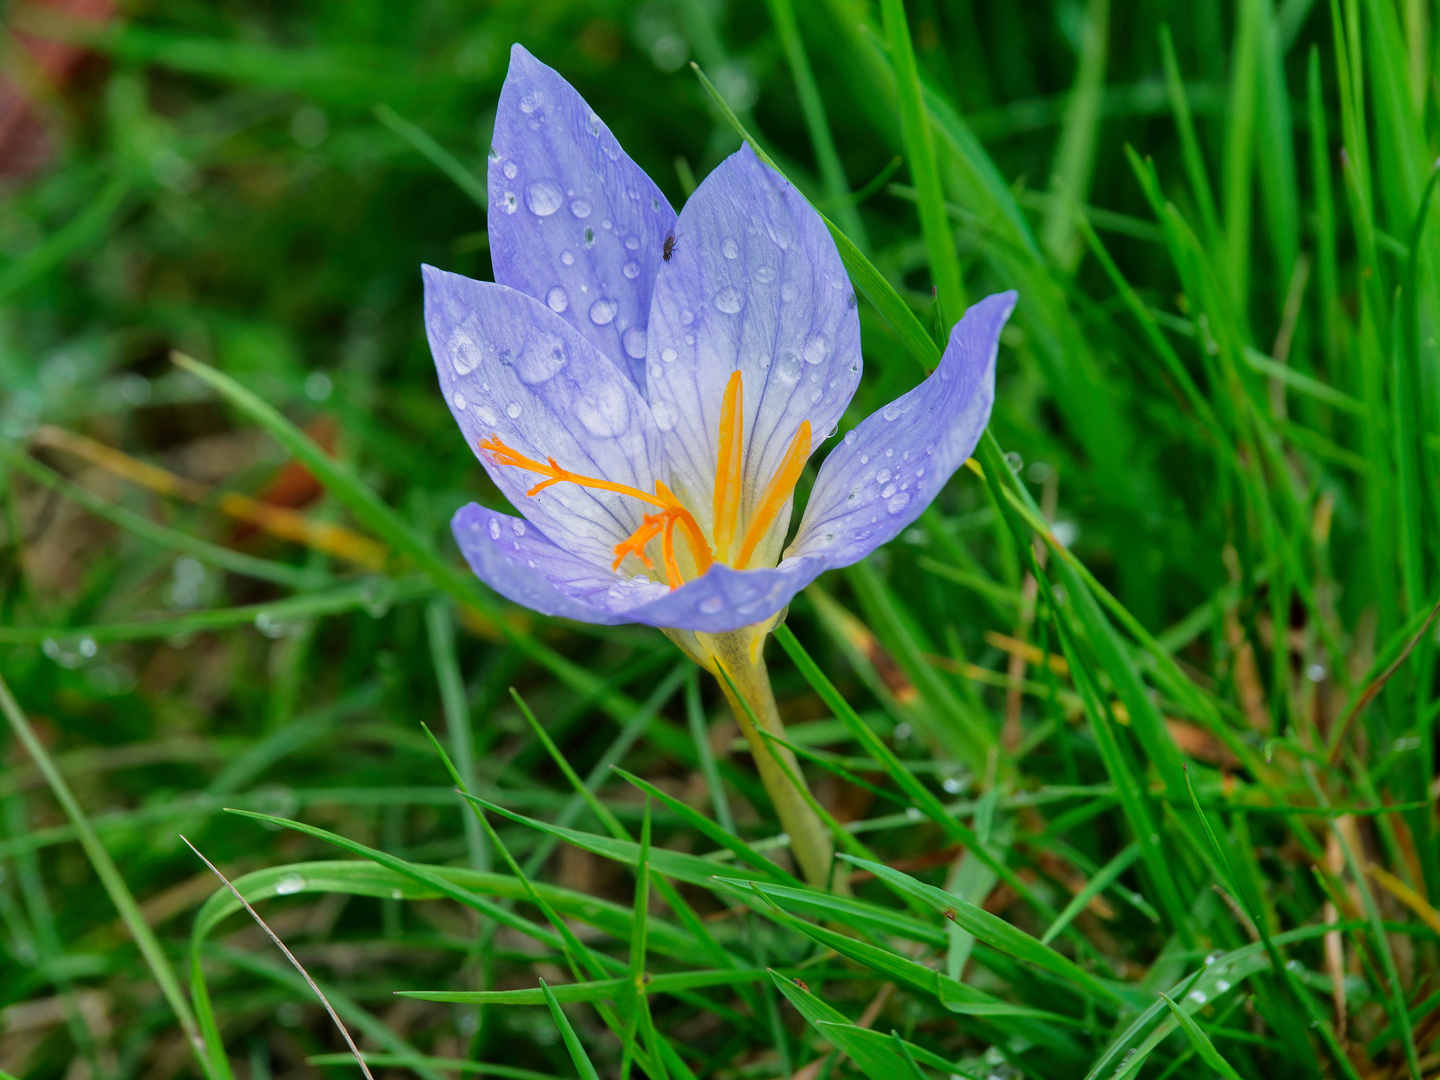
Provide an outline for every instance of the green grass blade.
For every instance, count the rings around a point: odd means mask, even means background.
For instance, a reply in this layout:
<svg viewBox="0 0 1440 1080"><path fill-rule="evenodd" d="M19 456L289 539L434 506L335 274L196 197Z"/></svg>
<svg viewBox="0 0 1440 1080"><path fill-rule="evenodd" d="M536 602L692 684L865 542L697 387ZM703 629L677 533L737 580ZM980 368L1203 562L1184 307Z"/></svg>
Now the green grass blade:
<svg viewBox="0 0 1440 1080"><path fill-rule="evenodd" d="M419 126L406 119L386 104L377 104L374 108L375 115L383 124L407 142L449 178L483 211L488 208L488 194L485 183Z"/></svg>
<svg viewBox="0 0 1440 1080"><path fill-rule="evenodd" d="M800 32L792 0L769 0L768 5L789 66L824 185L827 202L839 227L863 250L869 245L857 205L851 198L848 182L832 135L819 89L816 83Z"/></svg>
<svg viewBox="0 0 1440 1080"><path fill-rule="evenodd" d="M448 600L436 598L426 606L427 635L440 694L454 765L461 787L468 789L474 785L475 769L474 750L469 711L457 657L451 604ZM488 870L490 862L489 850L478 822L469 814L463 815L467 852L471 868L480 871Z"/></svg>
<svg viewBox="0 0 1440 1080"><path fill-rule="evenodd" d="M136 944L167 1003L180 1025L200 1069L207 1077L225 1077L229 1069L217 1068L217 1062L223 1061L223 1048L207 1043L168 957L146 920L113 859L99 839L69 787L35 733L4 678L0 675L0 708L17 740L23 745L77 832L82 848Z"/></svg>
<svg viewBox="0 0 1440 1080"><path fill-rule="evenodd" d="M1089 0L1086 6L1081 37L1078 70L1065 107L1065 114L1052 167L1052 190L1056 196L1082 203L1088 200L1096 157L1108 55L1110 0ZM1066 272L1073 271L1084 249L1076 233L1073 214L1063 202L1057 202L1047 216L1041 231L1042 245L1055 263Z"/></svg>
<svg viewBox="0 0 1440 1080"><path fill-rule="evenodd" d="M1192 1017L1167 996L1161 993L1161 997L1201 1058L1224 1080L1242 1080L1239 1074L1220 1054L1210 1039Z"/></svg>
<svg viewBox="0 0 1440 1080"><path fill-rule="evenodd" d="M1113 1005L1126 1003L1128 998L1109 983L1099 979L1064 956L1004 920L965 900L884 865L848 855L839 855L845 860L870 871L898 892L905 892L925 902L945 918L953 921L988 945L1049 971L1094 997Z"/></svg>
<svg viewBox="0 0 1440 1080"><path fill-rule="evenodd" d="M924 108L919 75L908 23L902 0L880 0L891 60L895 68L902 136L912 177L917 190L920 222L940 306L943 335L947 340L949 328L958 321L967 306L962 275L954 237L945 207L931 126Z"/></svg>
<svg viewBox="0 0 1440 1080"><path fill-rule="evenodd" d="M541 986L547 1004L581 1080L599 1080L599 1075L554 994L542 979Z"/></svg>
<svg viewBox="0 0 1440 1080"><path fill-rule="evenodd" d="M1175 53L1169 25L1163 23L1160 29L1160 42L1165 71L1167 91L1180 140L1183 159L1190 187L1199 209L1201 221L1205 234L1212 246L1218 248L1222 233L1207 169L1195 130L1188 99Z"/></svg>

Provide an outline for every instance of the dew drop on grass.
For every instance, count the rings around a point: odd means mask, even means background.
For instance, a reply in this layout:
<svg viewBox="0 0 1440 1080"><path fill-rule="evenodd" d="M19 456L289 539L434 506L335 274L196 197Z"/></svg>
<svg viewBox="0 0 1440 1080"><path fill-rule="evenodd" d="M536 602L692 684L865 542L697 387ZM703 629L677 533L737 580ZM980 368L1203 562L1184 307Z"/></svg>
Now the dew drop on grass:
<svg viewBox="0 0 1440 1080"><path fill-rule="evenodd" d="M275 894L280 895L293 895L303 890L306 885L305 879L297 873L290 873L281 877L275 886Z"/></svg>

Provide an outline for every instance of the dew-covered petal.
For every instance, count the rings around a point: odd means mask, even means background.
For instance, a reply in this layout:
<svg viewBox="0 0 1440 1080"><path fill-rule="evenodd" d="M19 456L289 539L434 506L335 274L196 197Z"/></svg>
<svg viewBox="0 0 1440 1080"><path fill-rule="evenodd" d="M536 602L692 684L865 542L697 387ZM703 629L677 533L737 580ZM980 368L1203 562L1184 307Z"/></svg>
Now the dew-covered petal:
<svg viewBox="0 0 1440 1080"><path fill-rule="evenodd" d="M786 553L792 557L822 557L833 567L851 564L893 538L914 521L972 453L988 421L994 397L995 362L1000 332L1014 307L1017 294L1008 292L991 296L971 306L953 331L939 367L921 384L860 423L823 462L795 539Z"/></svg>
<svg viewBox="0 0 1440 1080"><path fill-rule="evenodd" d="M516 43L497 108L488 172L490 250L496 282L516 288L544 303L643 386L647 323L653 287L667 235L675 228L676 214L649 176L626 155L602 120L562 77Z"/></svg>
<svg viewBox="0 0 1440 1080"><path fill-rule="evenodd" d="M473 503L461 508L452 519L452 532L473 572L494 590L514 602L547 615L610 625L633 621L629 609L670 591L664 584L622 580L620 576L575 554L569 547L555 544L524 519L485 508Z"/></svg>
<svg viewBox="0 0 1440 1080"><path fill-rule="evenodd" d="M461 508L452 519L452 531L469 565L480 579L507 599L543 614L608 625L635 622L652 626L718 633L761 622L781 611L800 590L830 565L824 558L789 559L776 568L738 571L717 562L706 574L676 590L641 577L627 579L576 556L563 545L554 543L524 520L473 504Z"/></svg>
<svg viewBox="0 0 1440 1080"><path fill-rule="evenodd" d="M720 633L763 622L783 609L798 592L832 565L823 557L786 558L777 567L737 570L720 563L712 564L705 574L666 594L630 610L629 620L653 626L701 632Z"/></svg>
<svg viewBox="0 0 1440 1080"><path fill-rule="evenodd" d="M426 329L444 396L468 443L500 490L542 532L586 561L609 569L615 547L637 527L647 507L633 498L560 482L531 497L524 493L544 478L526 469L495 464L478 443L493 436L518 453L542 463L552 456L563 469L652 492L663 451L649 408L630 379L575 330L536 299L502 285L478 281L425 266L424 271Z"/></svg>
<svg viewBox="0 0 1440 1080"><path fill-rule="evenodd" d="M804 419L810 422L813 445L818 446L838 421L858 385L861 369L859 326L853 291L828 228L803 197L745 146L712 171L683 208L676 229L678 239L672 259L660 268L650 314L647 396L663 432L674 486L685 489L692 509L709 526L722 402L727 381L736 369L742 371L745 445L741 531Z"/></svg>

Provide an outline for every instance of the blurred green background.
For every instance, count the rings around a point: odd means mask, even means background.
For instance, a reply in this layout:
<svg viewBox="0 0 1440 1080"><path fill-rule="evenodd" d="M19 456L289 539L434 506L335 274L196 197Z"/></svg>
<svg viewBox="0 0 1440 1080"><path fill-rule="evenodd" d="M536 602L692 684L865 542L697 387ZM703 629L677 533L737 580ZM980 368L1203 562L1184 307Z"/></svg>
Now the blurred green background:
<svg viewBox="0 0 1440 1080"><path fill-rule="evenodd" d="M570 978L556 950L458 902L284 868L345 855L315 837L222 814L227 805L300 820L416 863L507 873L419 727L429 724L486 798L524 815L605 834L508 692L513 686L622 828L639 835L643 801L609 766L623 766L783 862L770 809L721 699L657 632L547 622L434 569L457 561L447 521L466 500L500 505L439 399L421 323L421 262L488 279L484 158L512 41L570 79L677 207L741 138L688 65L695 61L760 145L877 269L887 291L861 290L866 375L844 428L915 384L946 329L938 307L1016 287L1021 303L1003 339L993 433L1053 537L1047 591L993 489L963 469L920 523L884 551L796 598L788 626L869 729L1036 893L1026 902L906 795L803 670L773 648L775 686L821 803L883 859L1041 935L1077 893L1056 945L1091 970L1157 997L1206 955L1341 917L1332 947L1312 933L1227 1002L1191 1002L1203 1043L1177 1022L1121 1066L1131 1014L980 947L893 941L835 911L808 916L942 969L956 962L990 993L1069 1018L1077 1056L957 1017L896 975L830 954L734 896L687 883L683 895L745 965L831 965L826 1001L977 1076L1216 1076L1215 1046L1242 1076L1436 1076L1435 633L1425 618L1437 594L1437 232L1424 230L1436 144L1435 9L1421 0L1083 0L993 4L944 0L879 5L850 0L202 3L6 3L0 47L0 671L17 701L0 773L0 1072L67 1079L199 1074L176 1015L20 732L22 715L93 825L173 969L190 981L187 935L217 882L178 839L183 834L231 877L272 868L264 910L370 1049L399 1055L426 1076L457 1074L430 1058L483 1058L499 1076L573 1075L549 1011L396 999L392 991L526 987ZM258 930L233 916L196 946L235 1076L353 1074L329 1019ZM656 998L655 1023L697 1076L931 1075L935 1063L866 1055L802 1017L761 977L747 994ZM393 509L414 551L301 465L254 414L170 359L175 351L212 365L295 423ZM521 825L494 819L527 873L577 894L632 905L630 870ZM701 854L717 845L675 809L655 804L655 844ZM592 1010L570 1013L603 1076L617 1075L622 1053ZM628 932L591 918L585 941L623 959ZM540 921L508 878L485 894ZM856 878L862 896L894 907L896 896ZM925 137L904 113L924 102ZM1186 776L1214 820L1192 810Z"/></svg>

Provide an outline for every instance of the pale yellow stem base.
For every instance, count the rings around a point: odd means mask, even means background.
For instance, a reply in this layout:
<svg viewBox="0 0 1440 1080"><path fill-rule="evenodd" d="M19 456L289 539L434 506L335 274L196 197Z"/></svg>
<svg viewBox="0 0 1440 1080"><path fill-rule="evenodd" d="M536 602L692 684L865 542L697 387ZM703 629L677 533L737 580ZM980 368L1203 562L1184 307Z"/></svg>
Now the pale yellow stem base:
<svg viewBox="0 0 1440 1080"><path fill-rule="evenodd" d="M822 889L829 884L833 862L832 837L810 804L803 774L792 751L765 738L756 729L756 723L772 736L784 739L785 735L763 657L763 645L771 627L769 622L725 633L714 634L666 630L667 636L695 661L716 676L748 744L764 786L790 841L790 848L806 881Z"/></svg>

